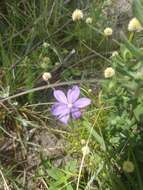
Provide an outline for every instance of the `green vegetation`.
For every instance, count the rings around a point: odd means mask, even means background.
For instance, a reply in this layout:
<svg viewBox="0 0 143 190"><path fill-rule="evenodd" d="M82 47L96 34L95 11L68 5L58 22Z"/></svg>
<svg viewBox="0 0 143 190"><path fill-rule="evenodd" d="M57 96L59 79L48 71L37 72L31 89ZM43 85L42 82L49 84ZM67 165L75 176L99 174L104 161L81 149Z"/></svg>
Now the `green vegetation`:
<svg viewBox="0 0 143 190"><path fill-rule="evenodd" d="M6 0L1 3L0 14L0 111L0 190L97 190L143 190L143 174L142 170L143 160L143 81L143 5L143 0L133 0L133 13L132 17L124 27L125 32L120 32L120 38L116 39L117 29L112 22L112 18L106 16L106 9L108 5L112 7L112 3L107 0L78 1L64 0L31 0L27 1L19 0ZM81 97L86 97L91 100L91 104L86 109L82 110L82 116L79 120L70 119L68 125L64 125L55 117L51 114L51 108L55 100L53 94L54 89L60 89L65 92L75 84L79 86L81 91Z"/></svg>

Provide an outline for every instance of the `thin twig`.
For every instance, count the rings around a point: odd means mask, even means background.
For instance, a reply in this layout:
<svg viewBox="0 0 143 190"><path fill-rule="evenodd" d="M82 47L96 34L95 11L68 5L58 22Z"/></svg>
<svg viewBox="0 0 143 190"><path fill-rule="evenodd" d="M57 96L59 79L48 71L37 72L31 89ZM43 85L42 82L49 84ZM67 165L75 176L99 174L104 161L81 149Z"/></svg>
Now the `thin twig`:
<svg viewBox="0 0 143 190"><path fill-rule="evenodd" d="M86 44L82 41L81 43L89 50L96 55L102 59L106 61L111 64L112 62L100 53L99 53L96 51L92 49Z"/></svg>
<svg viewBox="0 0 143 190"><path fill-rule="evenodd" d="M74 84L81 83L89 83L87 82L91 83L98 82L98 80L96 79L90 79L88 80L76 80L68 82L63 82L56 84L58 83L54 84L45 85L43 86L34 88L27 90L26 91L15 94L8 97L0 100L0 103L2 103L9 100L25 95L31 93L38 91L43 90L50 88L58 87L61 86Z"/></svg>

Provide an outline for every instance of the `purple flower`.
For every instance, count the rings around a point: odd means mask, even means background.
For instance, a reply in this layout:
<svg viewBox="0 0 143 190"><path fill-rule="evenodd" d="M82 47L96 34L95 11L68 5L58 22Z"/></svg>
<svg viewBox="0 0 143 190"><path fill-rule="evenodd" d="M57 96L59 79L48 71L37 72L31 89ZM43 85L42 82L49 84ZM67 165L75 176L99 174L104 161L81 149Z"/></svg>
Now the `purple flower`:
<svg viewBox="0 0 143 190"><path fill-rule="evenodd" d="M68 90L67 95L67 96L65 95L63 91L59 90L54 90L54 97L55 97L57 101L52 107L51 111L53 115L57 117L62 123L67 124L70 117L70 115L73 119L77 119L81 117L81 109L91 104L91 100L88 98L79 98L80 94L80 90L78 86L73 86L72 88Z"/></svg>

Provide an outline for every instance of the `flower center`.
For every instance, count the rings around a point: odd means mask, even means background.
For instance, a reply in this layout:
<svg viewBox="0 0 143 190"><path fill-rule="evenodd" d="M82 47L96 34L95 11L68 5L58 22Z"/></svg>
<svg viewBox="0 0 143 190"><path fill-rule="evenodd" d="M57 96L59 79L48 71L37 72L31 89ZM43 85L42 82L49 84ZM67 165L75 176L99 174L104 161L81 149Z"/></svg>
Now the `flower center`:
<svg viewBox="0 0 143 190"><path fill-rule="evenodd" d="M70 103L68 104L68 108L72 108L73 105Z"/></svg>

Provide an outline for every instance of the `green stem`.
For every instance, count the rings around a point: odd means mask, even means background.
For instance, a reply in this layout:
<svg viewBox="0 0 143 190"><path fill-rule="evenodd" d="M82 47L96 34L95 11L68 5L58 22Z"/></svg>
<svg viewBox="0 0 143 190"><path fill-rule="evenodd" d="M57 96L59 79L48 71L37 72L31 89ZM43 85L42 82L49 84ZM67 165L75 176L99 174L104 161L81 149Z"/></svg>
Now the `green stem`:
<svg viewBox="0 0 143 190"><path fill-rule="evenodd" d="M133 41L134 35L136 33L132 32L131 32L129 36L129 40L127 40L131 43Z"/></svg>

